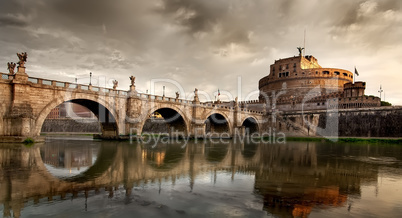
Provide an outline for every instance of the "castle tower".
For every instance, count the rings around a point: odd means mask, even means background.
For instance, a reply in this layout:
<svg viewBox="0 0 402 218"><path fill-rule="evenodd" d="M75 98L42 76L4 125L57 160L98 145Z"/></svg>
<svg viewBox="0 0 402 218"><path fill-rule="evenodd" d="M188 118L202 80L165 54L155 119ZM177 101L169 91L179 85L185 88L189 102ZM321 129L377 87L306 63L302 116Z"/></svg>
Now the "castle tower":
<svg viewBox="0 0 402 218"><path fill-rule="evenodd" d="M348 83L344 84L344 97L346 98L355 97L359 97L364 96L365 92L366 83L364 82L356 82L354 83Z"/></svg>

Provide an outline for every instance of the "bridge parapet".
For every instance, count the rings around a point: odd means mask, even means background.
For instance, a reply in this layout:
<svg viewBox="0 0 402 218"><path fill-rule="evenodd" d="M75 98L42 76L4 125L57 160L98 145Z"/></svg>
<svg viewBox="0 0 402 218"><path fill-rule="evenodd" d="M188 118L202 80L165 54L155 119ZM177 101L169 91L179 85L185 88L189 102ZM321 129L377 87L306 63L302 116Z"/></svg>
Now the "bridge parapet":
<svg viewBox="0 0 402 218"><path fill-rule="evenodd" d="M3 73L0 72L1 76L1 80L12 80L14 77L14 75L7 74Z"/></svg>
<svg viewBox="0 0 402 218"><path fill-rule="evenodd" d="M28 84L35 87L39 87L56 89L70 91L74 91L92 93L97 93L106 95L126 97L133 95L142 99L147 99L152 101L163 102L174 102L179 103L185 105L192 105L194 104L192 100L180 99L172 97L161 96L142 93L136 92L133 94L128 91L111 89L111 88L100 87L82 84L66 82L41 78L32 77L28 77ZM218 109L235 110L235 107L216 104L207 103L200 102L198 105L205 108L214 109ZM7 74L1 73L1 80L11 81L15 76ZM263 112L242 108L239 111L258 114L263 114ZM258 99L253 101L247 101L239 102L242 104L252 104L258 103Z"/></svg>

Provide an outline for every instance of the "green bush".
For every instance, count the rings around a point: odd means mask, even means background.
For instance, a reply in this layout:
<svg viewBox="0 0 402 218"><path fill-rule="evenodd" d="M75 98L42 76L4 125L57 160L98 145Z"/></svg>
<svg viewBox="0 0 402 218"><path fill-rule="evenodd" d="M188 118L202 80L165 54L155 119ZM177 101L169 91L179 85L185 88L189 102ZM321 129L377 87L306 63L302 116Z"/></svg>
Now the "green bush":
<svg viewBox="0 0 402 218"><path fill-rule="evenodd" d="M22 142L27 145L34 144L35 143L34 139L33 139L29 137L27 138Z"/></svg>
<svg viewBox="0 0 402 218"><path fill-rule="evenodd" d="M392 106L392 104L388 102L384 101L381 101L381 106Z"/></svg>

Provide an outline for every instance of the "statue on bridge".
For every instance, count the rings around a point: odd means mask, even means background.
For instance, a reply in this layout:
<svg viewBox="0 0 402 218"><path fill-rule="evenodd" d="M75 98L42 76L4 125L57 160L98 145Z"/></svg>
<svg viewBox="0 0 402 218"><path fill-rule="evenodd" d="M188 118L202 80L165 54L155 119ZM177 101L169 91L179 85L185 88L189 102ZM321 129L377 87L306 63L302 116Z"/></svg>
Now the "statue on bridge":
<svg viewBox="0 0 402 218"><path fill-rule="evenodd" d="M194 98L193 102L199 102L198 94L198 90L196 87L194 93Z"/></svg>
<svg viewBox="0 0 402 218"><path fill-rule="evenodd" d="M118 85L118 81L117 80L113 80L113 88L115 91Z"/></svg>
<svg viewBox="0 0 402 218"><path fill-rule="evenodd" d="M25 68L25 67L24 65L27 60L27 53L25 52L21 52L23 53L17 53L17 55L19 59L18 66L19 64L18 68L23 67L21 68Z"/></svg>
<svg viewBox="0 0 402 218"><path fill-rule="evenodd" d="M180 98L179 97L179 92L178 91L174 94L176 94L176 99Z"/></svg>
<svg viewBox="0 0 402 218"><path fill-rule="evenodd" d="M130 89L130 93L136 93L135 88L135 84L134 86L135 82L135 77L133 76L128 77L130 78L131 82Z"/></svg>
<svg viewBox="0 0 402 218"><path fill-rule="evenodd" d="M135 77L133 76L128 77L130 78L131 82L131 86L134 86L135 81Z"/></svg>
<svg viewBox="0 0 402 218"><path fill-rule="evenodd" d="M13 62L8 62L7 64L10 76L11 75L13 75L15 73L14 70L16 66L17 65Z"/></svg>

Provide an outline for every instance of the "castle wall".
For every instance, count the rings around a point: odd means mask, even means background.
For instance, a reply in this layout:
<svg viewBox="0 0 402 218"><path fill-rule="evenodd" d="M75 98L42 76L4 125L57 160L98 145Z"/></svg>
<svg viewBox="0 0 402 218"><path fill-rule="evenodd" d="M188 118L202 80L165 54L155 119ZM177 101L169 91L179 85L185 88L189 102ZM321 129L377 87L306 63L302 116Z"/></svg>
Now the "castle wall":
<svg viewBox="0 0 402 218"><path fill-rule="evenodd" d="M276 93L284 88L285 92L282 96L284 97L289 96L315 95L328 94L334 92L343 91L343 87L345 83L348 83L353 81L352 75L349 71L340 69L330 68L317 68L313 69L307 69L294 72L289 72L289 76L281 77L271 74L263 78L259 82L259 88L261 92L265 93L269 96L271 96L272 91L275 91Z"/></svg>

